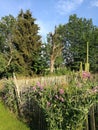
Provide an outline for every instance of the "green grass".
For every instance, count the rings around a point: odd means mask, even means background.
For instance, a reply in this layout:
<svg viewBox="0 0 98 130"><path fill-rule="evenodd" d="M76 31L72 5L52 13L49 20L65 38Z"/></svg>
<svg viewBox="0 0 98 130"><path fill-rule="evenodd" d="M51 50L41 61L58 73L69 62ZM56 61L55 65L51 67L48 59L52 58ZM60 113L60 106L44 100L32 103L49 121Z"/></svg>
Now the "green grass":
<svg viewBox="0 0 98 130"><path fill-rule="evenodd" d="M0 130L30 130L25 124L17 119L14 114L9 111L2 103L0 100Z"/></svg>

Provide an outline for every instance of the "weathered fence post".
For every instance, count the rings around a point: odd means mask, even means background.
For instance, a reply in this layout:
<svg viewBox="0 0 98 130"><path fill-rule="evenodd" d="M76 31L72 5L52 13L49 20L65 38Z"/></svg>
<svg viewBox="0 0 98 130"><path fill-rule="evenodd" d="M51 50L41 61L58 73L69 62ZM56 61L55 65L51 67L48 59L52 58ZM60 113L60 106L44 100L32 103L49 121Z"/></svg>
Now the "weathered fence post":
<svg viewBox="0 0 98 130"><path fill-rule="evenodd" d="M20 102L20 93L19 88L15 74L14 72L13 75L13 79L15 86L14 90L14 94L16 102L18 115L20 116L21 115L20 112L20 104L19 106Z"/></svg>
<svg viewBox="0 0 98 130"><path fill-rule="evenodd" d="M91 130L96 130L95 123L95 121L94 110L94 106L92 106L90 110L90 126Z"/></svg>
<svg viewBox="0 0 98 130"><path fill-rule="evenodd" d="M88 118L88 114L85 121L85 130L89 130L89 125Z"/></svg>

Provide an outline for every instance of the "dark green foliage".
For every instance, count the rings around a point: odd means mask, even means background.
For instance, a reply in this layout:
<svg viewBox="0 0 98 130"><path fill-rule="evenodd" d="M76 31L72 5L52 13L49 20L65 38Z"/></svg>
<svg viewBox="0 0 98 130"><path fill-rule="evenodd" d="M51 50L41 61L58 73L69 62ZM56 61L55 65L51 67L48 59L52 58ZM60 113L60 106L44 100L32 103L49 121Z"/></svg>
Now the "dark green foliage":
<svg viewBox="0 0 98 130"><path fill-rule="evenodd" d="M98 45L96 35L97 37L98 33L97 29L93 24L91 19L87 20L86 18L78 18L77 15L71 15L69 18L69 20L67 24L61 25L59 27L60 32L62 39L62 41L64 45L63 53L64 59L65 64L71 68L72 69L78 70L79 68L79 67L81 60L84 64L86 61L86 43L89 42L89 59L90 65L92 70L94 71L94 66L97 70L97 67L96 67L98 63L97 64L97 60L98 58L96 58L98 55L97 47ZM95 49L95 53L94 51Z"/></svg>
<svg viewBox="0 0 98 130"><path fill-rule="evenodd" d="M7 107L8 105L8 108L12 111L16 113L18 113L17 108L17 102L15 92L15 86L13 82L11 81L5 81L7 82L3 85L5 85L1 91L0 89L0 95L2 99L2 100ZM9 97L9 95L10 95L10 96ZM18 97L17 96L17 98L18 98Z"/></svg>
<svg viewBox="0 0 98 130"><path fill-rule="evenodd" d="M6 63L7 63L3 55L1 53L0 58L0 73L3 73L6 67ZM1 75L0 74L0 76L1 76Z"/></svg>
<svg viewBox="0 0 98 130"><path fill-rule="evenodd" d="M39 28L37 24L35 23L36 19L32 17L32 15L30 11L28 9L25 13L21 10L17 18L15 19L12 15L6 16L1 18L0 25L0 52L3 58L1 66L4 65L5 60L6 62L6 66L3 67L6 69L1 68L1 69L3 72L1 73L1 77L5 75L6 76L12 75L13 72L15 72L22 75L31 75L35 73L39 73L38 74L42 73L43 68L44 65L41 60L41 37L42 36L38 35ZM40 65L41 63L41 67Z"/></svg>
<svg viewBox="0 0 98 130"><path fill-rule="evenodd" d="M15 21L16 21L14 17L11 15L3 17L2 16L0 23L0 52L4 54L2 55L4 55L6 60L8 61L6 62L9 62L9 58L10 59L12 54L14 50L13 49L12 42L13 32L13 28L15 25Z"/></svg>
<svg viewBox="0 0 98 130"><path fill-rule="evenodd" d="M93 72L98 72L98 29L96 26L92 32L92 34L90 40L89 53L89 55L90 67Z"/></svg>
<svg viewBox="0 0 98 130"><path fill-rule="evenodd" d="M1 74L0 75L1 77L5 75L8 75L8 67L9 67L12 60L14 50L12 44L13 30L13 28L15 24L15 18L11 15L3 17L2 16L0 23L0 53L2 54L0 54L2 57L3 58L1 62L4 63L4 62L7 64L3 64L4 66L2 68L3 70Z"/></svg>
<svg viewBox="0 0 98 130"><path fill-rule="evenodd" d="M11 15L3 17L2 16L0 23L0 52L1 52L10 57L9 55L11 55L12 49L12 40L13 32L13 28L15 25L15 21L16 21L14 17Z"/></svg>
<svg viewBox="0 0 98 130"><path fill-rule="evenodd" d="M0 57L1 61L0 70L0 77L6 76L7 77L12 76L13 71L14 72L21 75L26 75L26 76L35 74L39 74L43 75L43 74L47 73L47 68L49 72L49 67L51 72L59 70L58 68L66 67L72 70L79 70L80 62L84 63L83 64L83 69L86 62L86 47L87 41L89 44L89 54L88 58L90 66L90 71L94 72L98 72L98 27L94 26L91 19L82 18L78 18L76 14L69 17L69 22L63 25L60 25L54 29L54 33L49 33L47 36L47 43L42 44L41 40L41 36L38 34L39 29L40 29L36 23L36 19L32 17L32 15L30 11L23 12L23 10L21 10L17 17L18 18L14 18L12 15L6 16L1 18L0 23Z"/></svg>
<svg viewBox="0 0 98 130"><path fill-rule="evenodd" d="M16 57L14 61L16 61L17 61L18 65L23 68L22 70L23 72L21 73L25 73L30 75L30 74L32 75L33 70L38 68L33 68L36 66L33 66L35 63L37 59L35 58L38 58L39 54L41 51L41 38L38 34L38 32L39 28L37 24L35 24L35 20L32 16L31 12L28 10L24 13L21 9L21 11L18 16L17 19L16 25L14 29L13 42L14 47L16 50L16 55L15 55ZM17 55L18 52L18 57ZM15 64L14 62L12 63Z"/></svg>

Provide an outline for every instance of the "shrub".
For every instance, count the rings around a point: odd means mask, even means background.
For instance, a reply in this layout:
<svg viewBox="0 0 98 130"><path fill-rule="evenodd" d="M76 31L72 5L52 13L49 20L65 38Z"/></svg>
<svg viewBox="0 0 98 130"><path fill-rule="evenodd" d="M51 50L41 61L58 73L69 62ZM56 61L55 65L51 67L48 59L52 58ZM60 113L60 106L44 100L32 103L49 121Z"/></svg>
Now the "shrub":
<svg viewBox="0 0 98 130"><path fill-rule="evenodd" d="M5 105L9 107L10 110L17 113L17 102L18 98L17 100L18 96L17 98L15 90L15 86L13 82L14 81L8 80L6 80L5 84L4 82L4 87L1 89L0 94L1 97Z"/></svg>
<svg viewBox="0 0 98 130"><path fill-rule="evenodd" d="M52 83L48 85L47 83L43 84L39 82L38 82L27 88L23 89L21 93L21 97L20 110L22 118L28 123L31 128L38 130L42 129L45 130L73 130L77 129L76 130L82 126L83 126L85 120L88 114L90 107L94 105L98 100L98 84L94 79L93 83L93 79L89 78L86 80L82 79L77 76L70 75L70 79L68 84L67 85L57 84L56 82L52 84ZM16 111L17 105L15 101L15 98L13 88L14 90L14 85L15 84L11 83L7 85L6 84L6 89L2 90L5 92L3 97L6 97L6 101L5 98L3 99L11 109L13 107Z"/></svg>

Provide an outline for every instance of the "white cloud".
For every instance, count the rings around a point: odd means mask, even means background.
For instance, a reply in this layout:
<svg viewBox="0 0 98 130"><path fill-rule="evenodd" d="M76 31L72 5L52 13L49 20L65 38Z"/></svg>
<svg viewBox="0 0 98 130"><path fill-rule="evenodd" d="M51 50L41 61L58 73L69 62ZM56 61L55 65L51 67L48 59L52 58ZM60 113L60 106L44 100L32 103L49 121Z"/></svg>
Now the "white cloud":
<svg viewBox="0 0 98 130"><path fill-rule="evenodd" d="M62 15L68 14L76 9L82 4L84 0L58 0L58 1L56 5L57 12Z"/></svg>
<svg viewBox="0 0 98 130"><path fill-rule="evenodd" d="M42 35L46 35L47 31L48 30L44 27L46 26L41 20L37 20L36 22L40 28L39 33Z"/></svg>
<svg viewBox="0 0 98 130"><path fill-rule="evenodd" d="M98 0L92 0L91 2L91 6L98 7Z"/></svg>
<svg viewBox="0 0 98 130"><path fill-rule="evenodd" d="M56 24L56 21L51 21L53 22L49 21L42 21L41 19L37 19L36 21L36 25L37 23L40 28L39 33L42 37L42 41L45 42L47 42L46 38L47 40L47 34L51 33L50 32L54 33L54 29Z"/></svg>
<svg viewBox="0 0 98 130"><path fill-rule="evenodd" d="M45 22L40 20L36 20L36 22L40 28L39 33L42 37L42 40L45 41L46 41L46 37L47 35L50 31L51 29L52 31L51 26L48 22Z"/></svg>

